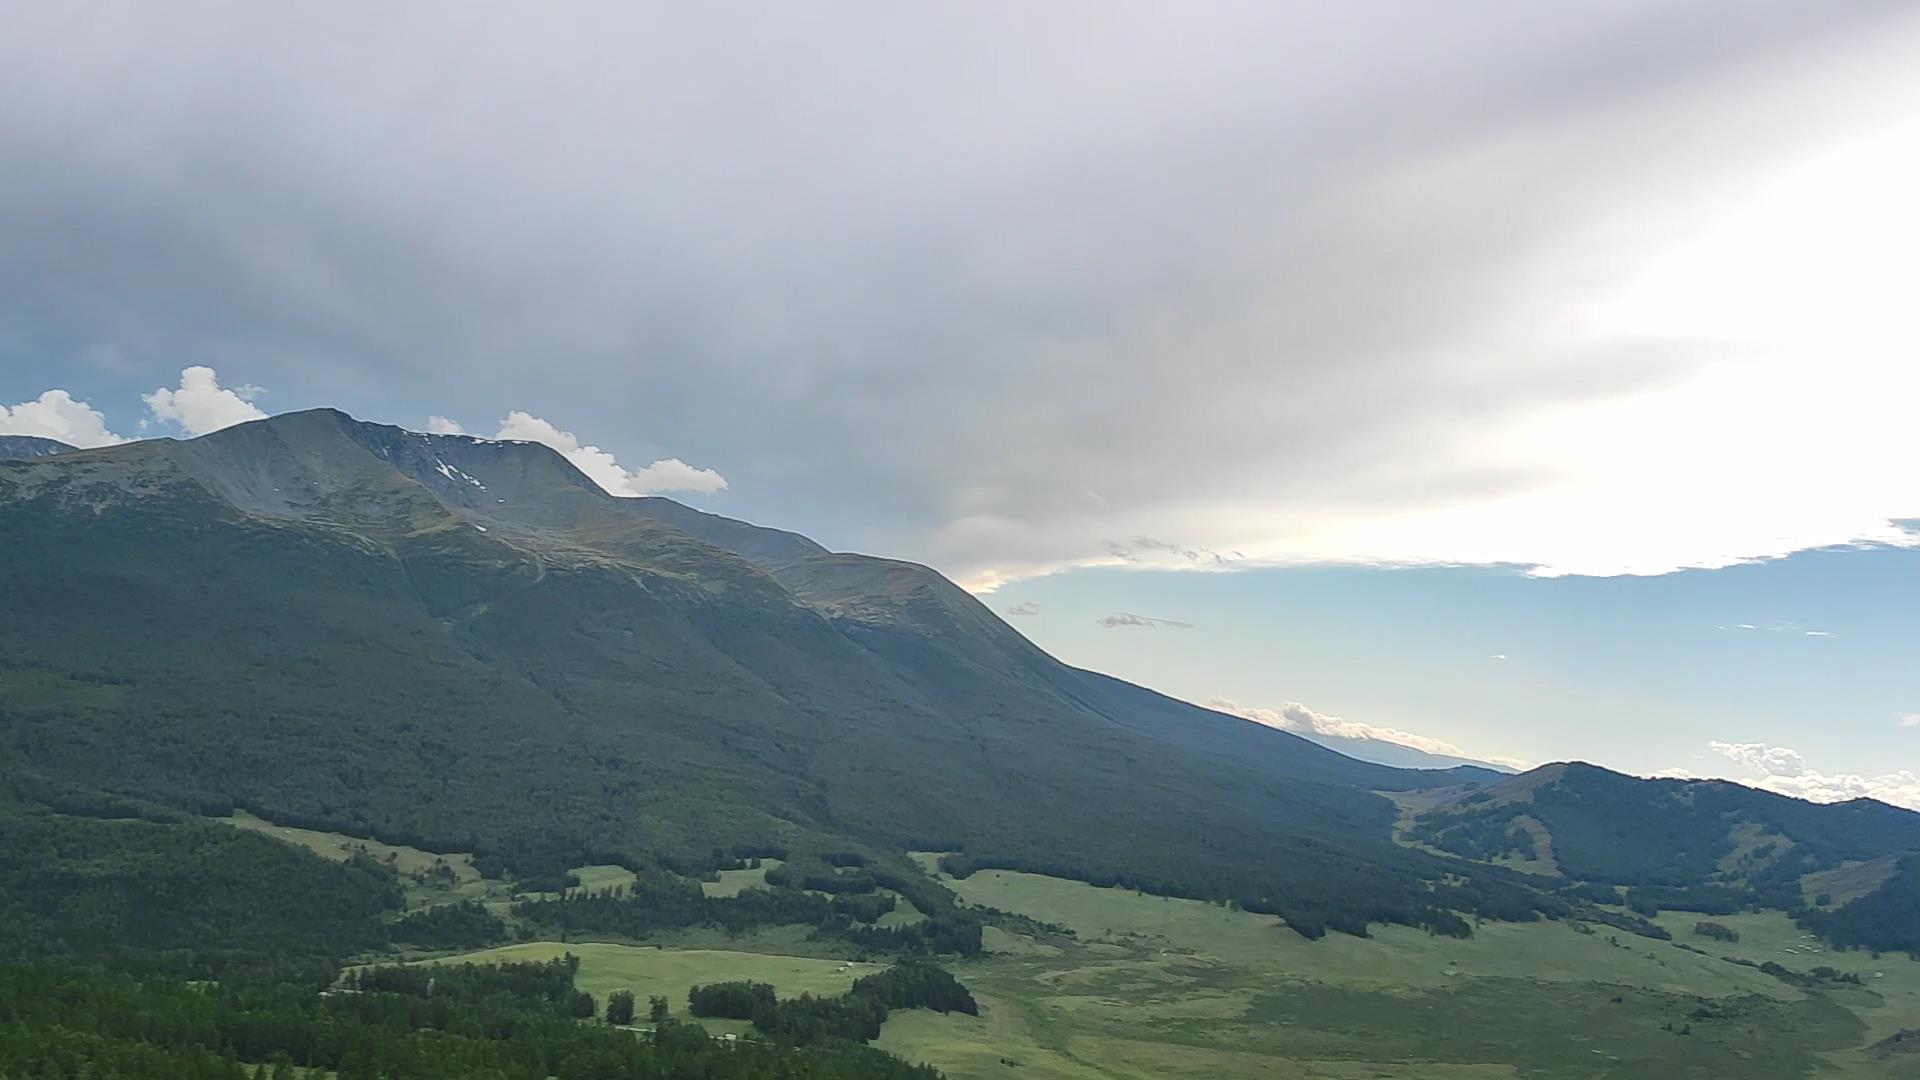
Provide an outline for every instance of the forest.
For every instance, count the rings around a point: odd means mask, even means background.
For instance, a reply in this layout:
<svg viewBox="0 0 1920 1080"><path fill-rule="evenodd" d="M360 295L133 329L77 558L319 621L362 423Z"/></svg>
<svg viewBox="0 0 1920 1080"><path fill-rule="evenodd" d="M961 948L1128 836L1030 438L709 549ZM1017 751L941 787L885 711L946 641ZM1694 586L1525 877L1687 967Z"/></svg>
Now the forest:
<svg viewBox="0 0 1920 1080"><path fill-rule="evenodd" d="M583 1019L570 965L433 970L428 983L379 972L362 975L358 989L323 994L284 982L238 979L203 985L161 975L113 972L53 962L0 966L0 1075L13 1080L62 1080L101 1075L137 1080L291 1080L299 1070L325 1070L340 1080L548 1080L937 1080L937 1072L854 1042L829 1038L800 1047L772 1040L717 1041L697 1024L662 1023L646 1038Z"/></svg>
<svg viewBox="0 0 1920 1080"><path fill-rule="evenodd" d="M234 968L320 966L329 970L350 954L384 947L388 939L381 917L400 906L400 890L389 867L367 857L336 863L268 837L199 820L95 819L56 813L0 795L0 958L59 957L164 968L206 977Z"/></svg>

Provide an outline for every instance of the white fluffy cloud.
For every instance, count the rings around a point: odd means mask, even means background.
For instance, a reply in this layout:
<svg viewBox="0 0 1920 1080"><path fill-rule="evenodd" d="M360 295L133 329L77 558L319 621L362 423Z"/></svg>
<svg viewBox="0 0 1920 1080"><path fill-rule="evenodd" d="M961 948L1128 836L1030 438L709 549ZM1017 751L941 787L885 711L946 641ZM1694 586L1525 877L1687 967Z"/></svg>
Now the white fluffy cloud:
<svg viewBox="0 0 1920 1080"><path fill-rule="evenodd" d="M179 387L171 389L163 387L143 396L153 420L174 424L191 436L199 436L244 422L266 418L267 414L249 400L262 391L256 386L222 387L213 368L201 364L182 369Z"/></svg>
<svg viewBox="0 0 1920 1080"><path fill-rule="evenodd" d="M1764 790L1822 803L1868 798L1920 811L1920 775L1910 769L1870 776L1841 773L1824 773L1809 768L1802 754L1790 748L1761 743L1733 743L1714 741L1708 747L1731 761L1746 775L1731 778ZM1665 770L1661 775L1686 775L1682 770Z"/></svg>
<svg viewBox="0 0 1920 1080"><path fill-rule="evenodd" d="M523 411L514 410L503 420L494 438L538 442L553 448L610 495L630 497L673 491L711 494L725 489L728 483L718 472L693 466L677 458L662 459L630 472L620 464L612 453L590 444L582 444L574 434ZM438 423L446 434L461 433L457 424L443 417L432 417L429 422L430 430Z"/></svg>
<svg viewBox="0 0 1920 1080"><path fill-rule="evenodd" d="M115 444L128 440L108 429L104 415L85 402L76 400L65 389L49 389L34 399L11 406L0 405L0 434L37 436L57 440L82 449Z"/></svg>
<svg viewBox="0 0 1920 1080"><path fill-rule="evenodd" d="M1329 737L1390 743L1432 754L1491 762L1522 770L1532 768L1532 763L1520 759L1468 753L1455 745L1435 738L1320 713L1298 702L1285 702L1279 708L1247 707L1226 699L1212 699L1206 707L1285 731L1313 734Z"/></svg>
<svg viewBox="0 0 1920 1080"><path fill-rule="evenodd" d="M725 489L728 483L718 472L691 465L677 458L666 458L657 460L629 474L628 485L634 494L646 494L656 492L675 491L711 494Z"/></svg>
<svg viewBox="0 0 1920 1080"><path fill-rule="evenodd" d="M463 435L467 434L463 426L456 421L444 416L435 414L428 417L426 429L429 433L440 435Z"/></svg>

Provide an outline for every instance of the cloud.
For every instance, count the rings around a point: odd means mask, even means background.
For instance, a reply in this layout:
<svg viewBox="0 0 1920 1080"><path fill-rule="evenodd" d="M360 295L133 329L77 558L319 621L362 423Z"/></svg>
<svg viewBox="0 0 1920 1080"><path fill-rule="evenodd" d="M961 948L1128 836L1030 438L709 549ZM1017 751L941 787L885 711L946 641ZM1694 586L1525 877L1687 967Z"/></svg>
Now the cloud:
<svg viewBox="0 0 1920 1080"><path fill-rule="evenodd" d="M495 415L527 401L585 431L645 430L688 460L722 461L753 517L932 564L977 587L1080 565L1202 570L1309 562L1512 563L1547 573L1654 573L1854 542L1914 543L1890 518L1920 518L1904 409L1920 392L1900 259L1916 245L1910 91L1920 32L1911 4L1735 0L1500 3L1229 4L1198 21L1171 6L892 5L852 33L800 5L769 5L741 23L701 5L586 4L565 21L508 12L457 27L429 9L396 5L371 37L302 5L131 5L111 19L71 21L56 3L11 10L0 43L0 159L15 164L0 212L0 370L38 390L104 342L133 358L190 356L359 413ZM480 72L449 94L435 72ZM604 452L635 461L642 448L601 439Z"/></svg>
<svg viewBox="0 0 1920 1080"><path fill-rule="evenodd" d="M1807 637L1830 638L1835 636L1833 632L1814 629L1807 629L1797 623L1780 621L1764 625L1749 623L1732 624L1731 629L1747 631L1763 631L1784 634L1796 634ZM1715 625L1716 631L1729 629L1728 625Z"/></svg>
<svg viewBox="0 0 1920 1080"><path fill-rule="evenodd" d="M87 448L117 444L128 440L107 428L104 415L85 402L75 400L65 389L49 389L36 398L9 407L0 404L0 434L36 436L60 441L76 447Z"/></svg>
<svg viewBox="0 0 1920 1080"><path fill-rule="evenodd" d="M1122 612L1104 616L1096 620L1096 625L1107 629L1124 628L1152 628L1161 627L1179 629L1195 629L1194 624L1177 620L1163 619Z"/></svg>
<svg viewBox="0 0 1920 1080"><path fill-rule="evenodd" d="M1822 803L1868 798L1920 811L1920 773L1904 770L1868 776L1858 774L1826 773L1811 769L1802 754L1790 748L1762 743L1732 743L1716 741L1707 745L1739 767L1745 775L1732 778L1759 789Z"/></svg>
<svg viewBox="0 0 1920 1080"><path fill-rule="evenodd" d="M263 391L254 386L221 387L214 368L196 364L181 370L179 387L172 389L162 387L142 396L152 419L171 424L196 437L240 423L267 418L267 414L248 400Z"/></svg>
<svg viewBox="0 0 1920 1080"><path fill-rule="evenodd" d="M1245 560L1240 552L1223 553L1201 546L1188 546L1141 535L1126 541L1106 541L1104 546L1108 556L1122 564L1159 566L1169 563L1184 564L1184 568L1202 570L1228 570Z"/></svg>
<svg viewBox="0 0 1920 1080"><path fill-rule="evenodd" d="M1509 660L1509 656L1504 653L1493 653L1490 658L1496 661L1500 661L1504 662Z"/></svg>
<svg viewBox="0 0 1920 1080"><path fill-rule="evenodd" d="M1805 772L1805 759L1793 749L1758 743L1744 743L1738 744L1715 741L1709 743L1709 748L1752 771L1763 775L1794 776Z"/></svg>
<svg viewBox="0 0 1920 1080"><path fill-rule="evenodd" d="M1004 615L1015 617L1026 617L1038 614L1040 610L1039 605L1030 601L1009 606L1002 611Z"/></svg>
<svg viewBox="0 0 1920 1080"><path fill-rule="evenodd" d="M1899 722L1901 727L1910 728L1920 727L1920 714L1909 714L1901 718Z"/></svg>
<svg viewBox="0 0 1920 1080"><path fill-rule="evenodd" d="M636 494L673 491L712 494L727 488L727 481L716 471L693 466L677 458L667 458L655 461L629 474L628 487Z"/></svg>
<svg viewBox="0 0 1920 1080"><path fill-rule="evenodd" d="M620 465L613 454L597 446L582 444L572 432L562 430L545 420L518 410L508 413L495 435L496 439L538 442L553 448L610 495L632 497L672 491L712 494L728 487L726 480L716 471L693 467L676 458L658 460L637 470L629 471Z"/></svg>
<svg viewBox="0 0 1920 1080"><path fill-rule="evenodd" d="M427 433L442 435L467 435L464 427L456 421L444 416L435 414L428 417L426 428Z"/></svg>
<svg viewBox="0 0 1920 1080"><path fill-rule="evenodd" d="M1441 756L1492 762L1523 771L1532 767L1532 763L1520 759L1487 755L1473 755L1452 744L1439 739L1320 713L1298 702L1286 702L1278 708L1248 707L1226 699L1212 699L1206 707L1286 731L1344 739L1385 742Z"/></svg>

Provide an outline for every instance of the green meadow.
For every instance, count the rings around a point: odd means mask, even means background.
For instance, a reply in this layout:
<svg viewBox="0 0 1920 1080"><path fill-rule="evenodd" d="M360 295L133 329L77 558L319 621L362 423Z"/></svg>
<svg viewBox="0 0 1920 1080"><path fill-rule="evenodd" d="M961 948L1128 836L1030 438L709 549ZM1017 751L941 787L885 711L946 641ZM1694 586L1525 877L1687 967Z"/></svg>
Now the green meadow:
<svg viewBox="0 0 1920 1080"><path fill-rule="evenodd" d="M765 859L760 867L754 868L718 871L718 881L702 881L702 888L706 895L712 897L730 897L738 895L743 889L766 886L765 875L767 871L782 865L782 861L777 859Z"/></svg>
<svg viewBox="0 0 1920 1080"><path fill-rule="evenodd" d="M1920 1028L1920 962L1900 953L1874 954L1867 951L1837 951L1810 937L1783 915L1772 912L1723 916L1702 916L1681 912L1664 912L1655 919L1680 941L1718 957L1740 958L1755 963L1774 962L1801 974L1823 966L1859 977L1859 987L1837 986L1824 993L1848 1007L1866 1026L1866 1042L1876 1042L1902 1030ZM1827 1055L1828 1063L1842 1075L1920 1077L1920 1054L1903 1055L1908 1061L1879 1061L1855 1048ZM1703 920L1723 925L1739 935L1738 942L1726 942L1693 933L1694 926Z"/></svg>
<svg viewBox="0 0 1920 1080"><path fill-rule="evenodd" d="M1380 1080L1582 1077L1920 1080L1920 1055L1875 1056L1868 1045L1920 1022L1920 965L1905 956L1831 952L1777 913L1712 918L1740 934L1731 944L1693 933L1704 917L1675 911L1658 917L1675 941L1660 942L1595 925L1485 923L1463 941L1402 927L1378 927L1365 939L1337 934L1309 942L1274 919L1216 905L1009 871L982 871L962 880L942 879L966 903L1024 915L1072 932L1031 935L989 926L984 957L948 964L982 1002L978 1018L902 1009L886 1022L879 1046L963 1080L1187 1077ZM683 1019L687 990L696 984L743 979L773 984L782 995L844 993L856 978L884 965L849 961L801 928L766 927L741 935L696 929L664 936L658 946L538 940L424 962L543 960L569 953L580 957L579 985L603 1002L614 989L666 998ZM338 859L360 849L391 863L409 880L409 907L472 897L504 906L511 886L479 878L469 858L279 826L240 813L230 821ZM1804 990L1757 968L1769 960L1800 973L1825 965L1861 979ZM764 868L728 871L702 886L712 896L764 884ZM577 868L583 890L630 883L632 873L614 865ZM923 918L905 902L886 922ZM718 1021L712 1030L747 1032L743 1022ZM937 856L919 853L920 864L932 870Z"/></svg>
<svg viewBox="0 0 1920 1080"><path fill-rule="evenodd" d="M949 884L969 902L1022 913L1076 931L1047 941L999 931L989 938L990 956L953 967L984 1004L979 1018L905 1012L888 1020L880 1046L939 1067L958 1080L989 1077L1238 1077L1417 1078L1545 1077L1746 1078L1904 1075L1854 1050L1879 1031L1897 1029L1894 1009L1877 1025L1863 1018L1875 1008L1862 996L1806 993L1757 970L1600 927L1587 934L1566 923L1486 924L1465 942L1401 928L1377 929L1369 940L1336 935L1310 943L1268 918L1198 902L1166 899L1027 874L987 871Z"/></svg>
<svg viewBox="0 0 1920 1080"><path fill-rule="evenodd" d="M581 959L576 984L603 1005L611 992L622 989L632 990L643 1009L650 996L667 997L673 1017L687 1019L687 990L699 984L741 980L769 983L783 996L844 994L856 978L882 970L886 965L721 949L682 949L581 942L571 943L529 942L449 957L431 963L485 963L547 961L570 953ZM713 1030L746 1030L746 1025L704 1021Z"/></svg>

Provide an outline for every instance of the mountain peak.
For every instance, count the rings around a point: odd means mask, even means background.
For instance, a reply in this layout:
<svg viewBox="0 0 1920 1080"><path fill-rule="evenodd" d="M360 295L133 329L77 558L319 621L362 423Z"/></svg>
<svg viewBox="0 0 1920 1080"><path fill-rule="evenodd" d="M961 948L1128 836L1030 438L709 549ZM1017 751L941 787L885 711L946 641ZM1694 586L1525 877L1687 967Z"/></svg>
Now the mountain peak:
<svg viewBox="0 0 1920 1080"><path fill-rule="evenodd" d="M71 452L79 448L58 440L37 436L0 434L0 461L29 460Z"/></svg>

